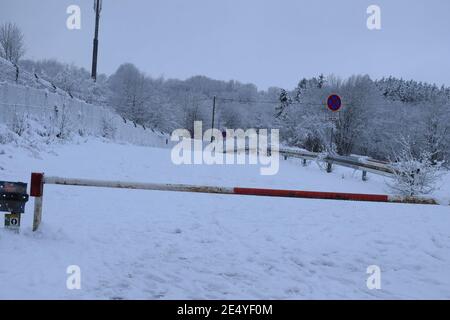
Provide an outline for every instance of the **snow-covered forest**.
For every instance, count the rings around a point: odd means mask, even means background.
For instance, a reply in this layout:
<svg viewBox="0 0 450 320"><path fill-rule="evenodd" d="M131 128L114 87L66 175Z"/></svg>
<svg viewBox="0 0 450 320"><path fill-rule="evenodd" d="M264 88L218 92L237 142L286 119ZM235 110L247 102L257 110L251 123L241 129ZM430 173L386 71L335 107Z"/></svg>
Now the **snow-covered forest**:
<svg viewBox="0 0 450 320"><path fill-rule="evenodd" d="M218 109L217 121L219 128L280 128L283 141L288 145L318 152L330 149L330 127L334 128L333 150L344 156L353 153L366 155L380 159L389 159L405 138L413 149L414 155L426 150L436 161L449 160L450 148L450 88L426 83L389 77L375 80L366 75L355 75L345 80L333 75L300 80L296 88L285 89L273 87L261 92L254 84L244 84L237 81L224 81L211 79L205 76L195 76L186 80L155 78L145 74L132 64L122 64L112 76L101 75L95 84L91 81L89 72L85 69L51 60L37 61L23 60L20 65L26 70L36 74L75 96L90 103L114 106L119 114L139 124L157 128L167 133L179 128L192 128L194 120L203 120L205 125L211 123L212 98L217 95ZM325 104L326 98L332 93L339 93L342 97L344 107L337 118L331 119Z"/></svg>
<svg viewBox="0 0 450 320"><path fill-rule="evenodd" d="M395 159L395 151L407 145L414 157L422 157L424 152L432 163L448 161L450 156L450 88L433 84L395 78L388 75L381 79L372 79L367 75L355 75L345 79L335 75L320 75L308 79L299 74L299 82L296 88L282 88L272 87L266 90L259 90L255 84L245 84L235 80L215 80L203 75L194 76L185 80L167 79L146 74L130 63L124 63L111 75L98 75L96 83L92 80L89 72L81 67L52 60L35 61L23 58L25 45L20 28L11 22L1 26L0 56L14 63L17 69L2 72L3 81L18 82L24 72L46 81L69 95L90 104L110 107L123 117L136 124L169 133L178 128L193 130L193 121L203 121L205 131L212 122L212 99L216 97L218 111L216 116L217 128L280 128L283 144L317 152L332 151L340 155L361 154L383 160ZM343 101L343 109L335 116L331 117L330 112L325 106L326 98L333 93L339 94Z"/></svg>

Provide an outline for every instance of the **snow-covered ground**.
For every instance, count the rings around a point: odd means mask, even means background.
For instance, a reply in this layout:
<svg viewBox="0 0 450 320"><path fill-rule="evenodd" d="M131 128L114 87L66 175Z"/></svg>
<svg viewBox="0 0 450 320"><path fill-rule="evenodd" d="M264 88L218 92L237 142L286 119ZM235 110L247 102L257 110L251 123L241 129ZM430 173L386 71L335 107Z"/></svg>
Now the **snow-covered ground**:
<svg viewBox="0 0 450 320"><path fill-rule="evenodd" d="M43 223L39 232L31 232L33 200L28 203L21 234L13 234L0 227L0 299L49 299L226 299L395 298L427 298L450 299L450 207L234 196L85 188L57 186L46 186L44 204ZM0 180L27 181L32 171L71 177L234 186L373 193L387 193L383 178L371 175L368 182L361 181L360 173L341 168L329 175L312 163L305 168L296 160L281 161L280 172L274 176L260 176L258 166L176 166L171 163L169 150L110 143L92 138L84 142L55 146L40 154L8 145L0 146ZM71 264L81 267L82 290L66 289L67 269ZM366 268L377 264L381 269L381 290L368 290ZM446 176L438 196L448 196L450 176Z"/></svg>

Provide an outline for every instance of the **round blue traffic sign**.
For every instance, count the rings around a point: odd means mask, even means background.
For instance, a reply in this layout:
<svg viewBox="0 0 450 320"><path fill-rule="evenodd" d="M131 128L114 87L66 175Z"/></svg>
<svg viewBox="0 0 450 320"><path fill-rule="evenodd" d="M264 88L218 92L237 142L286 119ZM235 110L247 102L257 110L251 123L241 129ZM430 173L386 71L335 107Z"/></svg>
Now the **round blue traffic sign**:
<svg viewBox="0 0 450 320"><path fill-rule="evenodd" d="M328 97L327 104L329 109L334 112L339 110L341 108L342 104L342 102L340 96L334 94Z"/></svg>

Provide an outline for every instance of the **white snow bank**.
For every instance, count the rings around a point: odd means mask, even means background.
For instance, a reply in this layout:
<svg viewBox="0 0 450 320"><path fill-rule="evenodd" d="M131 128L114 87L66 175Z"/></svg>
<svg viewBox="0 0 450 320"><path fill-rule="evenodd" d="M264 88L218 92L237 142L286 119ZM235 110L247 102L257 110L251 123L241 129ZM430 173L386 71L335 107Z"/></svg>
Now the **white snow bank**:
<svg viewBox="0 0 450 320"><path fill-rule="evenodd" d="M16 235L0 228L0 299L32 298L81 299L204 299L261 299L360 298L365 299L388 298L450 298L450 207L233 196L46 186L42 229L36 233L31 232L33 200L28 203L21 234ZM359 175L348 169L339 168L332 174L323 173L313 162L307 167L300 166L297 161L282 161L279 174L275 176L260 176L258 166L195 166L177 167L171 164L169 150L122 145L91 140L85 143L55 146L54 152L41 154L40 160L24 149L9 145L0 147L0 178L7 180L28 180L31 171L41 171L51 175L142 181L191 183L250 187L287 188L331 191L385 193L383 179L369 174L369 182L362 182ZM77 265L81 268L82 290L69 291L66 287L68 265ZM378 265L382 270L381 290L368 290L366 268L370 265Z"/></svg>

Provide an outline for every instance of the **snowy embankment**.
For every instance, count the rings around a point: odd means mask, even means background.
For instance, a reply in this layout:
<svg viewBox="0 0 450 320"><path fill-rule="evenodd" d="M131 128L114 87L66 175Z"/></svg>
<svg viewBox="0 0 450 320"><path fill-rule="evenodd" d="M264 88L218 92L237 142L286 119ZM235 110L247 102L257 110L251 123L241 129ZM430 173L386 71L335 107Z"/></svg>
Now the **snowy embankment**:
<svg viewBox="0 0 450 320"><path fill-rule="evenodd" d="M52 138L57 135L66 137L75 135L88 136L102 136L116 141L148 146L161 147L168 145L169 135L153 128L147 128L121 117L109 107L90 104L73 96L39 77L22 70L16 82L16 67L5 59L0 58L0 125L5 125L20 133L23 128L31 124L41 127L40 133L42 137Z"/></svg>
<svg viewBox="0 0 450 320"><path fill-rule="evenodd" d="M42 227L38 233L31 233L33 200L28 203L21 234L13 234L0 227L0 298L115 299L159 299L230 298L261 299L357 298L450 298L450 207L293 199L102 189L56 186L46 186ZM176 166L171 163L169 150L109 143L91 139L78 144L54 146L52 151L33 155L30 151L7 145L0 146L0 175L2 180L28 181L31 171L40 171L52 175L72 177L235 186L374 193L386 193L383 178L370 175L368 183L361 181L360 174L344 168L337 168L333 174L324 173L313 162L304 168L296 161L282 161L279 174L272 176L259 176L259 166ZM81 267L81 290L66 289L67 269L71 264ZM377 264L381 269L381 290L368 290L366 268ZM438 195L449 192L448 177Z"/></svg>

